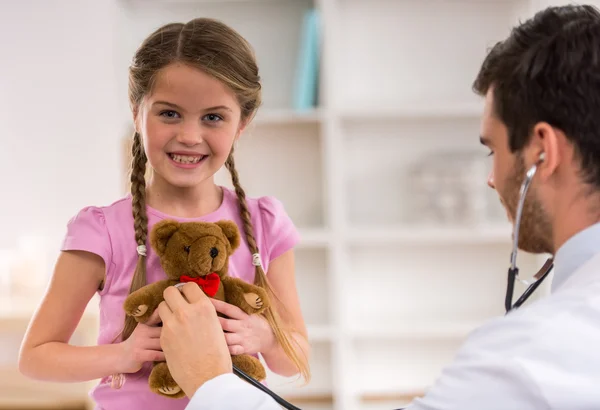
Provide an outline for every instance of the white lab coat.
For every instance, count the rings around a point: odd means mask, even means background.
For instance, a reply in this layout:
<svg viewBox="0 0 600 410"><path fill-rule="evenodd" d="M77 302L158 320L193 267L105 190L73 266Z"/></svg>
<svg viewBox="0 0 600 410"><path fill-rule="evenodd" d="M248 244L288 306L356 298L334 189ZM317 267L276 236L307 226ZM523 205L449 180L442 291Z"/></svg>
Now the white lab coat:
<svg viewBox="0 0 600 410"><path fill-rule="evenodd" d="M529 305L513 311L506 316L494 319L471 333L452 363L447 367L424 397L414 401L406 410L542 410L552 409L585 410L600 409L600 223L571 238L556 254L554 278L550 295ZM212 410L217 409L242 410L281 410L280 406L262 392L233 375L229 374L210 381L198 390L186 410Z"/></svg>

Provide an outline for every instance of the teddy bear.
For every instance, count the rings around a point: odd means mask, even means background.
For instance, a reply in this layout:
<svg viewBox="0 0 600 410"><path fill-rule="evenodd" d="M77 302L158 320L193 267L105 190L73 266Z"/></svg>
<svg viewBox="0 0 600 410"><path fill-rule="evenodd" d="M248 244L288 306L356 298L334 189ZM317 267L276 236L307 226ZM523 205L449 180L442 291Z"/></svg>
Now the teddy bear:
<svg viewBox="0 0 600 410"><path fill-rule="evenodd" d="M150 234L150 243L159 258L167 279L146 285L128 296L123 304L126 314L134 317L138 323L145 323L163 300L163 293L166 288L184 282L196 282L208 296L235 305L248 314L259 314L269 307L269 300L265 289L228 275L229 258L240 245L240 234L237 226L233 221L223 220L216 222L179 222L171 220L163 220L155 224ZM166 362L155 362L149 377L149 384L151 391L164 396L174 398L184 397L184 393L171 376ZM232 364L256 380L261 381L266 378L266 372L261 362L254 356L245 354L232 356Z"/></svg>

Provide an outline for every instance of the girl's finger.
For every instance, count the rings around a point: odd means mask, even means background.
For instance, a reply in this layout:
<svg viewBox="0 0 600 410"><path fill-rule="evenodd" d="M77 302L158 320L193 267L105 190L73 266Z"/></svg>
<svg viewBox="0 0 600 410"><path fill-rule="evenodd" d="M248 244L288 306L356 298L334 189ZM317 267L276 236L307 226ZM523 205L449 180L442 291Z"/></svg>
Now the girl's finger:
<svg viewBox="0 0 600 410"><path fill-rule="evenodd" d="M225 318L219 317L219 320L221 324L222 329L227 332L231 332L234 333L240 330L241 327L238 320L227 319Z"/></svg>
<svg viewBox="0 0 600 410"><path fill-rule="evenodd" d="M143 352L142 351L141 357L142 361L147 362L160 361L166 361L164 353L160 351L152 350L147 350Z"/></svg>
<svg viewBox="0 0 600 410"><path fill-rule="evenodd" d="M149 350L153 350L160 351L162 350L160 339L161 338L149 338L151 339L146 339L143 344L144 348Z"/></svg>
<svg viewBox="0 0 600 410"><path fill-rule="evenodd" d="M148 327L146 331L146 335L150 338L160 338L161 333L162 331L162 327Z"/></svg>
<svg viewBox="0 0 600 410"><path fill-rule="evenodd" d="M225 333L225 339L227 343L229 346L242 344L241 343L242 339L240 335L236 333Z"/></svg>
<svg viewBox="0 0 600 410"><path fill-rule="evenodd" d="M161 319L159 315L158 309L155 309L155 310L148 319L148 320L144 323L149 326L153 326L161 322Z"/></svg>
<svg viewBox="0 0 600 410"><path fill-rule="evenodd" d="M225 315L230 318L239 320L243 319L248 315L236 306L219 300L214 299L210 299L213 304L218 312Z"/></svg>
<svg viewBox="0 0 600 410"><path fill-rule="evenodd" d="M244 348L240 345L232 345L234 346L229 346L229 351L231 355L240 355L244 353Z"/></svg>

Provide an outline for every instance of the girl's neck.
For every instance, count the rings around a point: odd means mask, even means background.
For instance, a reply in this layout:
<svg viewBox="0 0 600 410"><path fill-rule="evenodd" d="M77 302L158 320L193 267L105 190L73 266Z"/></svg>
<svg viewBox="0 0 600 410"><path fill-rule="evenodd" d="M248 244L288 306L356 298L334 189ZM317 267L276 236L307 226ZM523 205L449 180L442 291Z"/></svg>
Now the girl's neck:
<svg viewBox="0 0 600 410"><path fill-rule="evenodd" d="M221 188L215 184L213 179L207 180L200 185L188 188L182 188L176 187L154 174L148 183L146 191L146 204L151 207L161 212L175 217L190 218L200 217L215 211L220 207L223 199L223 193Z"/></svg>

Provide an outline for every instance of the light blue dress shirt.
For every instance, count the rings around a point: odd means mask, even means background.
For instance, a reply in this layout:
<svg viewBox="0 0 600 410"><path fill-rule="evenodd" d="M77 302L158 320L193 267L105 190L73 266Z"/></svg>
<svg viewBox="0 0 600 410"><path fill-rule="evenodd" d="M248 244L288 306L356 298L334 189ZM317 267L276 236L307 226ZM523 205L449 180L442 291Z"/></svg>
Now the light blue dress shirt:
<svg viewBox="0 0 600 410"><path fill-rule="evenodd" d="M589 227L570 238L556 253L554 260L555 260L554 276L551 287L552 293L559 288L567 279L570 275L578 269L595 255L600 253L600 224L596 224Z"/></svg>

